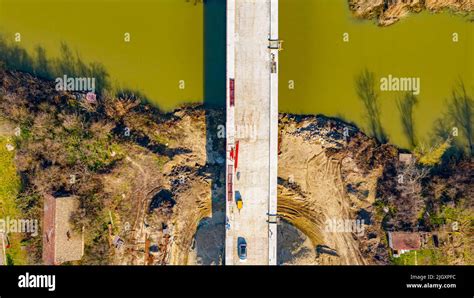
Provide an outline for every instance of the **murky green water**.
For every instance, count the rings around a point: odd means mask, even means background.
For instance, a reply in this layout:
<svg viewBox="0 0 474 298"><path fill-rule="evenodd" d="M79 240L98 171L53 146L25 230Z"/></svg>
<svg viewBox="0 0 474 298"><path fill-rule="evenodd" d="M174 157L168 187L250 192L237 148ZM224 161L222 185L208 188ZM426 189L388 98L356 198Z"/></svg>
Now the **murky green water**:
<svg viewBox="0 0 474 298"><path fill-rule="evenodd" d="M0 0L0 32L13 40L15 32L20 32L22 39L20 45L31 51L39 44L47 50L47 55L53 57L59 55L60 42L64 41L87 62L96 61L103 64L111 76L112 83L117 86L140 90L161 108L170 109L183 102L202 101L203 95L203 5L194 5L194 1L178 0ZM131 34L129 43L124 42L125 31Z"/></svg>
<svg viewBox="0 0 474 298"><path fill-rule="evenodd" d="M337 116L363 127L365 111L356 95L354 77L365 68L375 73L377 81L383 76L416 77L421 78L421 91L415 113L416 132L420 140L428 138L434 121L446 110L445 102L457 80L462 79L474 94L473 23L462 17L446 13L436 14L424 13L411 16L389 27L380 28L371 21L354 20L349 11L346 0L280 0L280 36L285 42L280 58L280 110L286 112ZM139 90L160 107L170 109L181 103L202 101L204 97L213 102L224 102L225 87L225 4L224 0L208 0L205 10L202 4L195 5L193 0L0 0L0 32L13 39L15 31L22 34L21 45L32 51L37 44L45 47L49 56L59 56L60 41L64 41L87 61L98 61L105 66L114 85ZM402 131L395 100L402 92L380 92L382 125L389 135L391 142L403 146L409 145ZM124 43L124 32L131 32L131 43ZM459 33L459 42L452 43L453 32ZM343 33L349 33L349 42L343 42ZM294 81L294 89L289 88L289 80ZM180 81L184 81L184 89L180 89ZM203 24L209 24L207 32Z"/></svg>
<svg viewBox="0 0 474 298"><path fill-rule="evenodd" d="M284 50L280 55L280 111L311 114L319 113L331 116L341 116L360 125L365 123L363 106L357 98L354 82L355 76L366 67L376 74L376 81L390 74L401 77L419 77L421 81L421 91L418 105L415 109L415 125L419 139L427 138L431 131L433 122L446 108L445 103L458 79L462 78L473 95L474 91L474 53L473 44L474 24L462 17L444 13L434 15L427 13L412 15L391 26L383 28L377 26L371 21L356 21L350 14L346 0L280 0L280 36L284 41ZM389 135L390 142L403 146L408 145L403 133L395 100L403 92L381 92L380 96L382 124ZM452 43L452 32L459 33L459 43ZM343 32L349 33L349 43L343 43ZM289 89L289 80L294 80L294 89Z"/></svg>

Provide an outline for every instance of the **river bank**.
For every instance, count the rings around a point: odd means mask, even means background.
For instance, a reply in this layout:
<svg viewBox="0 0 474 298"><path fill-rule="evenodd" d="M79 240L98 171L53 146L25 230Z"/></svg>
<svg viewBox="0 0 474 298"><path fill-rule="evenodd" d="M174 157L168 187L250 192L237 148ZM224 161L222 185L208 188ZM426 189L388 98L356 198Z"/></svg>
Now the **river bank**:
<svg viewBox="0 0 474 298"><path fill-rule="evenodd" d="M467 15L474 10L474 3L469 0L416 0L407 1L393 0L380 0L376 1L370 0L349 0L349 5L350 9L357 18L368 19L375 19L380 26L389 26L397 22L411 13L418 13L424 10L434 13L437 13L446 10L463 15Z"/></svg>

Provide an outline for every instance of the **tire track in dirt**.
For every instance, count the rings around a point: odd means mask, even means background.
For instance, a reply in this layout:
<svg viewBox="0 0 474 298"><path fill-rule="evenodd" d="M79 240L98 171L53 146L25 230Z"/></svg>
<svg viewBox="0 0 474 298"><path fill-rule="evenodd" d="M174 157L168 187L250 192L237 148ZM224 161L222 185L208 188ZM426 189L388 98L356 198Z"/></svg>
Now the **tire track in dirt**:
<svg viewBox="0 0 474 298"><path fill-rule="evenodd" d="M279 173L280 181L278 189L278 212L281 217L296 227L310 238L315 249L322 247L334 253L321 253L313 264L366 264L359 249L358 243L350 232L341 233L328 231L326 225L328 220L355 220L351 207L351 202L345 191L341 173L341 168L343 157L328 157L327 150L330 145L316 138L310 138L306 135L294 133L297 126L302 124L294 124L295 126L287 125L281 136L281 153L279 157Z"/></svg>

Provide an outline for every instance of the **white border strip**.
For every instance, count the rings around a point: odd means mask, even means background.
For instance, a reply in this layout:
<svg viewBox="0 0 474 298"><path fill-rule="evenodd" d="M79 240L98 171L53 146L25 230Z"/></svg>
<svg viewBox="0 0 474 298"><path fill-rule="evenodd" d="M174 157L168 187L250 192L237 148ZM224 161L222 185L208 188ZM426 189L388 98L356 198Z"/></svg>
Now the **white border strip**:
<svg viewBox="0 0 474 298"><path fill-rule="evenodd" d="M233 231L234 227L226 225L232 221L230 217L231 217L232 206L228 203L228 169L230 165L233 170L234 168L234 162L231 160L230 155L231 148L235 145L235 132L234 107L230 107L230 79L234 79L234 105L236 100L235 95L235 6L236 8L235 0L227 0L226 13L226 93L226 175L225 179L226 183L226 199L226 223L225 254L225 264L232 265L234 256ZM234 188L234 181L232 181L233 187ZM235 177L234 172L232 176Z"/></svg>
<svg viewBox="0 0 474 298"><path fill-rule="evenodd" d="M275 55L275 61L277 64L277 73L270 73L270 143L269 180L269 209L268 211L270 215L277 215L277 187L278 165L278 65L278 49L271 49L269 53ZM277 265L277 223L269 223L269 265ZM278 0L270 0L270 39L274 40L278 40Z"/></svg>

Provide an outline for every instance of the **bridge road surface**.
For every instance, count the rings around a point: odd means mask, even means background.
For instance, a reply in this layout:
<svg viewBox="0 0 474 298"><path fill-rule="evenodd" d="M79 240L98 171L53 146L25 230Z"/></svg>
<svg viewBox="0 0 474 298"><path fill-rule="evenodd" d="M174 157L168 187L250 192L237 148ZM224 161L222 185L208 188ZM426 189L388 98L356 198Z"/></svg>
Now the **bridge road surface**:
<svg viewBox="0 0 474 298"><path fill-rule="evenodd" d="M277 94L278 86L277 71L278 49L270 49L270 39L278 39L278 0L227 0L227 154L226 197L226 240L225 265L276 265L276 214L278 118ZM238 242L240 237L246 240L247 250L246 260L240 260L238 253ZM243 208L238 211L236 203L238 196L243 200Z"/></svg>

